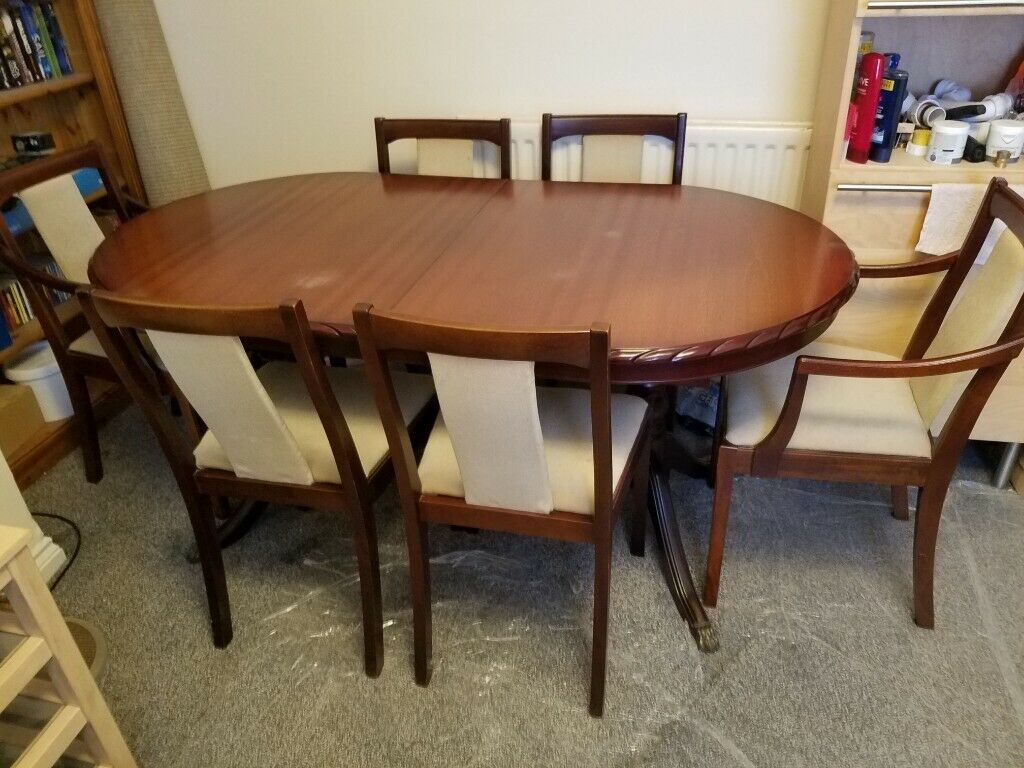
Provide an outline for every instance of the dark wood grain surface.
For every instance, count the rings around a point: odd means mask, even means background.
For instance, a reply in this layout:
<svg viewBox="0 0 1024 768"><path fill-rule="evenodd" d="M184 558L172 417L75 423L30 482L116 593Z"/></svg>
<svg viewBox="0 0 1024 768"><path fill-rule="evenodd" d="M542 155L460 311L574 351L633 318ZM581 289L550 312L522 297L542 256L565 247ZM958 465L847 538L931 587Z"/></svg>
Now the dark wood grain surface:
<svg viewBox="0 0 1024 768"><path fill-rule="evenodd" d="M352 334L352 307L366 301L380 309L442 321L487 325L533 326L611 324L614 378L621 382L678 382L734 371L786 355L819 335L856 288L857 272L853 255L837 236L811 219L784 207L729 193L694 187L558 183L340 173L290 177L236 186L179 201L127 222L99 248L91 266L96 283L126 295L175 302L221 305L268 304L299 297L319 331Z"/></svg>

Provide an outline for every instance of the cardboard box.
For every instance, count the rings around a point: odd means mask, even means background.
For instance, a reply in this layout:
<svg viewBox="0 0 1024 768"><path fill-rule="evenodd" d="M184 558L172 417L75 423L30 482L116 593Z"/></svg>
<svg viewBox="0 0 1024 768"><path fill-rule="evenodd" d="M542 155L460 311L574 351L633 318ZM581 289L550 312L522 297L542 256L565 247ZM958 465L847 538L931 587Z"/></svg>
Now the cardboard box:
<svg viewBox="0 0 1024 768"><path fill-rule="evenodd" d="M10 461L15 452L33 437L45 424L35 396L30 387L23 385L0 384L0 452Z"/></svg>

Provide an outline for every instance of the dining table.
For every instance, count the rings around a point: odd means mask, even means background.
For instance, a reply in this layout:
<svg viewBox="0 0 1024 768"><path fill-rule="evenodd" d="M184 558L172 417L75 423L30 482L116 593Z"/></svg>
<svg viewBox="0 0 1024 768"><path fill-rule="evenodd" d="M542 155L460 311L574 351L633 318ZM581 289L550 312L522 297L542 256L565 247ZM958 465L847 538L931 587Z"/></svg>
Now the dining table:
<svg viewBox="0 0 1024 768"><path fill-rule="evenodd" d="M122 295L167 303L218 306L275 305L286 299L300 299L324 347L345 356L358 356L351 310L359 303L432 321L502 328L610 325L612 382L647 394L657 409L658 436L650 474L649 503L669 591L701 650L716 651L719 640L694 587L669 486L669 472L686 461L673 439L674 393L679 386L713 380L793 354L823 333L855 289L859 275L853 253L839 237L809 216L776 204L730 192L689 186L552 182L339 172L266 179L221 188L158 207L119 226L97 249L89 267L93 283Z"/></svg>

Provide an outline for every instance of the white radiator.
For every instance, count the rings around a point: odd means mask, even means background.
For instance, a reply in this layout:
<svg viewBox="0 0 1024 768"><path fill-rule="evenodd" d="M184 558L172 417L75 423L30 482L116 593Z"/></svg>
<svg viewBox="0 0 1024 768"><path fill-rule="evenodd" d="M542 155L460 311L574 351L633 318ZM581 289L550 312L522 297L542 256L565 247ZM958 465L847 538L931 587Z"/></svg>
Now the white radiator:
<svg viewBox="0 0 1024 768"><path fill-rule="evenodd" d="M812 129L809 123L714 122L690 120L687 127L687 144L684 157L684 184L709 187L745 194L795 208L799 203ZM535 179L541 177L540 121L512 121L512 178ZM645 182L668 182L671 178L672 155L670 141L649 136L645 142L642 175ZM579 180L581 172L581 142L570 138L557 142L552 155L552 179ZM497 175L497 153L482 152L481 162L488 167L485 175Z"/></svg>

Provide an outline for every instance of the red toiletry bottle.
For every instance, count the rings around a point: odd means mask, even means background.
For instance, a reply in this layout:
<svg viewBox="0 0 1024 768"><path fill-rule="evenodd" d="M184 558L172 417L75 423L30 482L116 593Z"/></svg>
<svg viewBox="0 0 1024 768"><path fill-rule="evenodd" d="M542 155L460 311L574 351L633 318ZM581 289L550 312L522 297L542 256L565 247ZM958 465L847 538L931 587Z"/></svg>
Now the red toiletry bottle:
<svg viewBox="0 0 1024 768"><path fill-rule="evenodd" d="M856 123L847 154L847 159L853 162L864 164L869 158L882 80L886 65L886 57L879 53L868 53L862 60L858 78L855 103L856 107Z"/></svg>

